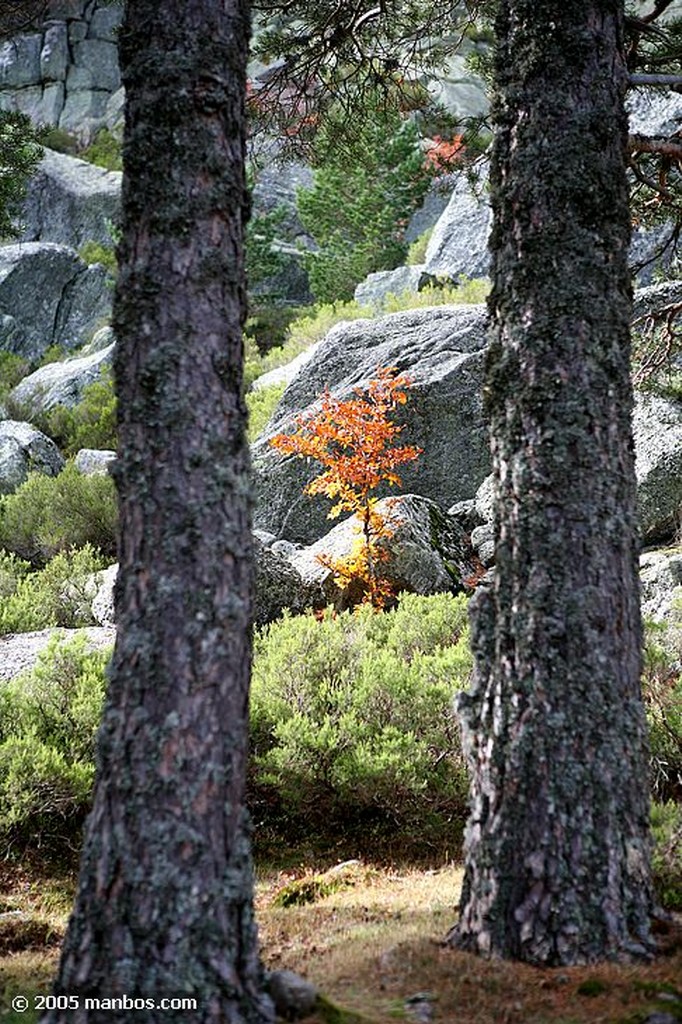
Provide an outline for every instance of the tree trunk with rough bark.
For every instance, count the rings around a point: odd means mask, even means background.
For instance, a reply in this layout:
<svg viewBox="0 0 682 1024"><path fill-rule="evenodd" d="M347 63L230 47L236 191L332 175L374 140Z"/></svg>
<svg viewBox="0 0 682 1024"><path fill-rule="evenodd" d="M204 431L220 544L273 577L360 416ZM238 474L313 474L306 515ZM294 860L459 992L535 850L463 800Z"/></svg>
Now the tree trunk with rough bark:
<svg viewBox="0 0 682 1024"><path fill-rule="evenodd" d="M251 647L252 563L250 475L242 386L242 327L245 304L242 246L248 206L244 172L244 96L249 23L248 0L129 0L120 36L121 63L126 92L121 267L114 307L120 451L116 471L121 516L120 573L116 596L118 632L99 744L95 803L87 825L78 892L63 951L55 994L80 1005L48 1013L47 1022L123 1024L131 1019L131 999L149 1001L132 1015L140 1022L262 1022L271 1018L271 1004L264 998L252 904L252 868L244 795ZM197 1000L181 1009L160 1003L170 998Z"/></svg>
<svg viewBox="0 0 682 1024"><path fill-rule="evenodd" d="M652 949L649 921L652 904L649 857L646 727L639 686L641 633L637 570L637 539L629 364L630 281L628 272L629 216L625 166L627 123L624 112L623 9L616 0L502 0L498 16L495 113L497 129L492 172L493 333L485 392L490 415L497 511L495 584L475 597L471 622L476 671L472 691L461 700L464 739L473 779L460 919L449 940L463 949L542 964L572 964L615 956L644 955Z"/></svg>

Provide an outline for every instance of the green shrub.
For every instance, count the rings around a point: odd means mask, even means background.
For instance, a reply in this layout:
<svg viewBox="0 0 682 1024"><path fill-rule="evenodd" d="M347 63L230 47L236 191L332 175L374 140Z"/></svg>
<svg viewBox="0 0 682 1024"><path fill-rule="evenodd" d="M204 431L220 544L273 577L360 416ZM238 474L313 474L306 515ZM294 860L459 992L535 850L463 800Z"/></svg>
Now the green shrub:
<svg viewBox="0 0 682 1024"><path fill-rule="evenodd" d="M83 549L58 553L41 571L27 573L24 568L27 563L14 561L18 567L14 589L0 598L0 634L28 632L55 626L76 627L94 624L91 612L91 605L97 590L92 580L93 574L107 566L107 560L87 544ZM0 587L3 579L2 565L11 563L13 556L3 551L0 555Z"/></svg>
<svg viewBox="0 0 682 1024"><path fill-rule="evenodd" d="M651 821L654 840L652 863L654 882L658 901L667 911L682 911L682 806L678 803L671 801L664 804L653 804Z"/></svg>
<svg viewBox="0 0 682 1024"><path fill-rule="evenodd" d="M110 130L104 127L98 131L90 144L78 154L80 158L111 171L122 171L122 143Z"/></svg>
<svg viewBox="0 0 682 1024"><path fill-rule="evenodd" d="M13 494L0 497L0 546L37 566L43 565L58 553L90 544L112 560L116 552L117 508L114 484L109 475L85 476L78 472L73 464L69 464L56 478L34 473Z"/></svg>
<svg viewBox="0 0 682 1024"><path fill-rule="evenodd" d="M410 245L406 257L406 265L411 266L416 266L424 263L429 242L433 232L433 226L422 232Z"/></svg>
<svg viewBox="0 0 682 1024"><path fill-rule="evenodd" d="M490 290L490 282L486 279L468 279L461 277L457 285L445 283L436 285L429 285L419 292L406 291L399 294L388 294L382 304L381 311L386 314L416 308L454 304L475 304L485 302Z"/></svg>
<svg viewBox="0 0 682 1024"><path fill-rule="evenodd" d="M248 424L248 432L250 440L255 440L263 430L273 414L277 405L285 390L286 384L274 384L268 387L249 392L246 396L246 401L249 419Z"/></svg>
<svg viewBox="0 0 682 1024"><path fill-rule="evenodd" d="M7 351L0 351L0 401L4 400L9 393L30 371L31 367L29 362L21 356Z"/></svg>
<svg viewBox="0 0 682 1024"><path fill-rule="evenodd" d="M94 775L94 745L104 697L104 671L110 652L89 652L82 636L65 642L55 637L40 655L33 670L6 683L0 692L0 836L6 841L35 846L62 841L77 844L83 820L88 808Z"/></svg>
<svg viewBox="0 0 682 1024"><path fill-rule="evenodd" d="M0 181L0 239L5 240L18 237L21 233L14 219L22 215L22 205L25 198L28 181L36 170L43 156L43 151L40 145L40 131L34 127L29 117L22 112L2 110L0 114Z"/></svg>
<svg viewBox="0 0 682 1024"><path fill-rule="evenodd" d="M0 550L0 602L4 602L15 593L21 582L30 570L30 563L17 558L15 554Z"/></svg>
<svg viewBox="0 0 682 1024"><path fill-rule="evenodd" d="M261 354L253 338L245 335L245 365L244 376L246 389L256 379L263 374L287 364L316 342L324 338L331 328L341 321L372 317L373 311L370 307L362 306L353 300L348 302L341 301L328 304L316 304L290 322L283 345L272 348L265 354Z"/></svg>
<svg viewBox="0 0 682 1024"><path fill-rule="evenodd" d="M678 639L676 627L650 623L645 623L642 687L646 706L649 731L651 788L655 798L661 801L682 797L682 677L676 664L679 659L679 651L675 653L675 643Z"/></svg>
<svg viewBox="0 0 682 1024"><path fill-rule="evenodd" d="M46 129L41 135L41 141L45 147L55 151L66 155L75 156L79 156L79 143L77 137L62 129L54 126Z"/></svg>
<svg viewBox="0 0 682 1024"><path fill-rule="evenodd" d="M453 694L467 683L471 662L467 640L466 599L444 595L428 598L404 594L397 609L381 614L367 607L335 616L328 612L319 622L314 616L287 617L267 627L256 639L252 696L252 751L255 789L273 788L286 816L303 817L308 827L329 828L341 821L382 823L393 830L422 827L434 833L450 827L453 818L463 820L467 788L457 723L452 708Z"/></svg>
<svg viewBox="0 0 682 1024"><path fill-rule="evenodd" d="M79 250L79 256L87 265L99 264L103 265L111 276L115 277L118 272L118 265L115 251L112 246L107 246L93 240L89 240L83 244Z"/></svg>
<svg viewBox="0 0 682 1024"><path fill-rule="evenodd" d="M111 372L105 371L101 377L84 388L80 402L74 406L55 405L39 416L34 416L32 422L58 444L69 456L73 456L82 448L105 449L117 449L117 404Z"/></svg>

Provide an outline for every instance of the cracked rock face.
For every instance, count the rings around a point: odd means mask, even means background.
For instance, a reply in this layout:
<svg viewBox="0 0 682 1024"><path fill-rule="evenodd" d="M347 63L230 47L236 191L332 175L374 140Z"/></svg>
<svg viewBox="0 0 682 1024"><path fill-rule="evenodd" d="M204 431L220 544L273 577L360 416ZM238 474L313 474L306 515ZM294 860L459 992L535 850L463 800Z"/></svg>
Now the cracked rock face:
<svg viewBox="0 0 682 1024"><path fill-rule="evenodd" d="M56 345L67 352L75 350L88 341L98 326L110 315L112 295L104 268L97 265L89 267L68 247L54 244L33 242L0 247L0 347L30 360L39 360L49 347Z"/></svg>
<svg viewBox="0 0 682 1024"><path fill-rule="evenodd" d="M10 396L14 404L19 406L29 417L59 404L72 409L81 399L85 388L100 378L102 371L111 365L115 344L113 339L108 346L81 357L46 364L28 376L13 389Z"/></svg>
<svg viewBox="0 0 682 1024"><path fill-rule="evenodd" d="M49 242L65 245L78 249L89 240L111 247L110 224L117 220L120 205L121 173L108 170L70 156L45 149L43 158L37 172L30 182L22 213L23 240Z"/></svg>
<svg viewBox="0 0 682 1024"><path fill-rule="evenodd" d="M2 420L0 424L0 494L8 494L14 492L27 478L30 471L38 472L54 477L64 468L64 460L53 441L28 423L11 420Z"/></svg>

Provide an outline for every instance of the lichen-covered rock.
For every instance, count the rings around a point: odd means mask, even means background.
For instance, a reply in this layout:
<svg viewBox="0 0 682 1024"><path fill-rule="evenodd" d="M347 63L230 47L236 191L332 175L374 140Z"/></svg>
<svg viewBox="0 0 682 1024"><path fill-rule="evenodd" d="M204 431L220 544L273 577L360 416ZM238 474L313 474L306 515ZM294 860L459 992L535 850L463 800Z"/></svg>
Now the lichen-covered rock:
<svg viewBox="0 0 682 1024"><path fill-rule="evenodd" d="M46 364L22 380L10 393L10 400L29 415L44 411L58 405L73 407L81 400L84 390L87 386L100 378L103 371L111 365L115 342L104 348L98 350L89 355Z"/></svg>
<svg viewBox="0 0 682 1024"><path fill-rule="evenodd" d="M121 174L45 148L43 160L30 182L22 212L23 240L28 241L52 242L78 249L89 240L112 246L109 225L117 219L120 206Z"/></svg>
<svg viewBox="0 0 682 1024"><path fill-rule="evenodd" d="M314 410L326 385L339 397L349 397L355 388L364 389L380 367L396 367L412 379L408 404L395 419L406 424L399 442L424 448L425 456L400 469L404 490L428 497L445 507L461 499L472 497L490 469L488 434L482 407L483 352L487 334L487 318L484 306L443 306L405 311L373 320L360 320L338 324L321 343L310 362L297 375L283 394L273 419L253 447L257 501L255 525L284 538L306 544L314 543L328 528L329 501L319 497L313 499L302 493L305 484L319 473L319 466L308 460L281 455L269 445L269 438L278 431L293 432L297 414Z"/></svg>
<svg viewBox="0 0 682 1024"><path fill-rule="evenodd" d="M424 276L425 264L410 266L402 266L392 270L375 272L370 274L355 287L354 298L359 304L374 307L380 307L388 295L399 295L405 292L416 293Z"/></svg>
<svg viewBox="0 0 682 1024"><path fill-rule="evenodd" d="M50 476L56 476L64 466L64 460L53 441L29 423L12 420L2 420L0 424L0 494L12 493L26 480L30 472L38 472Z"/></svg>
<svg viewBox="0 0 682 1024"><path fill-rule="evenodd" d="M299 614L307 609L323 607L325 603L321 588L316 580L304 580L299 572L284 555L277 553L266 547L255 536L255 587L254 620L255 625L260 626L279 618L286 607L294 614Z"/></svg>
<svg viewBox="0 0 682 1024"><path fill-rule="evenodd" d="M91 612L94 619L100 626L113 626L115 622L114 601L114 590L118 572L118 562L96 574L98 587L97 591L91 606Z"/></svg>
<svg viewBox="0 0 682 1024"><path fill-rule="evenodd" d="M113 464L116 460L116 452L111 450L91 449L82 448L78 451L75 457L74 462L75 468L82 474L87 476L108 474Z"/></svg>
<svg viewBox="0 0 682 1024"><path fill-rule="evenodd" d="M299 573L287 558L266 548L258 537L254 535L255 578L254 625L262 626L280 617L285 608L298 615L307 609L323 607L325 602L319 585L314 581L304 581ZM114 590L118 567L114 565L105 571L101 584L92 606L92 615L100 625L111 625L114 621Z"/></svg>
<svg viewBox="0 0 682 1024"><path fill-rule="evenodd" d="M476 570L466 532L434 502L413 493L386 498L377 503L374 510L385 520L389 534L377 542L387 556L380 566L380 577L387 582L394 593L406 591L424 595L461 590ZM362 535L362 521L354 515L336 526L314 544L301 550L289 552L288 558L306 582L320 586L327 602L339 608L350 607L363 598L362 589L350 584L345 588L338 588L332 568L320 561L345 561Z"/></svg>
<svg viewBox="0 0 682 1024"><path fill-rule="evenodd" d="M677 623L682 628L682 548L647 551L640 556L641 609L643 617L659 622Z"/></svg>
<svg viewBox="0 0 682 1024"><path fill-rule="evenodd" d="M424 272L428 277L447 280L457 283L462 275L472 278L487 276L489 272L490 258L488 250L488 238L492 224L492 214L485 188L486 170L481 174L480 185L473 189L468 179L463 175L458 176L448 205L433 229L426 251Z"/></svg>
<svg viewBox="0 0 682 1024"><path fill-rule="evenodd" d="M637 393L635 397L633 420L633 430L635 445L639 520L642 539L645 544L652 544L672 537L679 527L682 507L682 402L654 395Z"/></svg>
<svg viewBox="0 0 682 1024"><path fill-rule="evenodd" d="M266 988L274 1004L277 1016L286 1021L295 1021L311 1015L315 1010L318 997L318 993L315 986L291 970L277 970L268 973L266 977Z"/></svg>
<svg viewBox="0 0 682 1024"><path fill-rule="evenodd" d="M104 268L97 266L88 267L71 248L51 243L28 242L0 247L0 347L32 360L39 360L48 348L55 345L66 351L77 349L89 339L95 329L110 314L112 298Z"/></svg>
<svg viewBox="0 0 682 1024"><path fill-rule="evenodd" d="M0 682L9 680L33 668L41 654L56 635L64 641L76 636L84 636L89 650L103 650L112 646L115 639L114 628L93 626L79 629L53 628L25 633L0 636Z"/></svg>

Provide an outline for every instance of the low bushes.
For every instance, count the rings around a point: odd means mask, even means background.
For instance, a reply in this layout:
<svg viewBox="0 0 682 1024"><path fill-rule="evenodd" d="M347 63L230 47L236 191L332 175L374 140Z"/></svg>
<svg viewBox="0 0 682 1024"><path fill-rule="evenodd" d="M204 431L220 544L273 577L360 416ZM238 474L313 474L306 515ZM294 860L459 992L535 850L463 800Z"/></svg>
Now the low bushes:
<svg viewBox="0 0 682 1024"><path fill-rule="evenodd" d="M438 842L447 830L452 838L452 820L463 821L467 787L457 724L452 708L454 692L465 685L470 671L465 598L445 595L427 598L404 594L396 611L379 614L366 607L336 616L328 611L320 621L311 616L287 617L270 625L256 638L252 692L252 789L254 812L264 809L263 827L268 828L267 812L275 803L287 822L304 821L306 830L328 831L341 826L347 838L351 830L419 831L422 843Z"/></svg>
<svg viewBox="0 0 682 1024"><path fill-rule="evenodd" d="M106 567L109 561L87 544L83 549L59 553L40 571L28 573L29 564L6 552L0 552L0 635L27 632L53 627L71 628L94 624L91 612L91 605L96 593L96 586L93 582L93 574Z"/></svg>
<svg viewBox="0 0 682 1024"><path fill-rule="evenodd" d="M248 800L255 821L257 841L265 846L308 842L343 853L398 848L401 854L456 851L465 819L468 785L452 697L468 684L471 668L464 597L403 595L396 610L380 613L366 607L336 615L286 617L255 635ZM93 778L93 744L103 698L105 654L87 653L82 640L48 648L32 673L0 687L0 841L22 846L56 839L76 845ZM682 908L681 808L657 786L652 821L655 843L653 867L659 901L668 908ZM6 556L0 559L0 585L7 588L16 577L15 594L27 579L26 567ZM652 730L652 751L658 757L657 712L645 687ZM666 719L678 745L682 740L678 718Z"/></svg>
<svg viewBox="0 0 682 1024"><path fill-rule="evenodd" d="M116 549L117 507L113 480L107 475L84 476L71 463L56 477L33 473L15 493L0 498L0 547L37 567L43 566L58 553L89 544L98 549L111 561L115 559Z"/></svg>
<svg viewBox="0 0 682 1024"><path fill-rule="evenodd" d="M88 810L94 775L94 743L104 695L104 669L108 656L107 652L88 652L82 636L64 644L55 639L40 657L33 671L6 684L0 690L0 836L4 842L18 847L50 845L50 853L56 854L66 846L78 847L81 825Z"/></svg>

